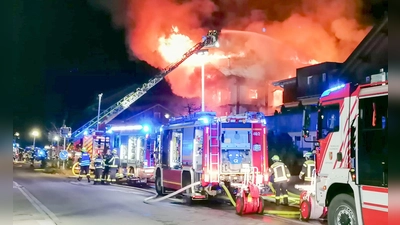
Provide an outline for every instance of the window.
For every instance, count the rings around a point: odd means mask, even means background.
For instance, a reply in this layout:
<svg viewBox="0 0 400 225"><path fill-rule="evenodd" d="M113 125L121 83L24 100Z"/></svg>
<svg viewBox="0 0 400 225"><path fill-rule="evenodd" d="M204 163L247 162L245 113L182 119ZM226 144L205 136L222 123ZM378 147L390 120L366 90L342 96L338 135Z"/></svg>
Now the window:
<svg viewBox="0 0 400 225"><path fill-rule="evenodd" d="M308 76L307 79L307 85L311 85L312 83L312 76Z"/></svg>
<svg viewBox="0 0 400 225"><path fill-rule="evenodd" d="M359 184L384 187L388 187L388 107L388 96L381 96L372 98L360 99L358 123L360 125L355 129L358 136L355 140L358 141L358 147L356 144L356 150L358 150L358 159L356 159L356 164L358 180Z"/></svg>
<svg viewBox="0 0 400 225"><path fill-rule="evenodd" d="M250 99L258 99L258 94L257 90L253 89L250 89Z"/></svg>
<svg viewBox="0 0 400 225"><path fill-rule="evenodd" d="M339 104L333 104L331 105L321 106L318 112L318 139L322 139L324 138L330 133L339 131L339 126L340 122L339 118L340 114L340 108Z"/></svg>
<svg viewBox="0 0 400 225"><path fill-rule="evenodd" d="M160 147L161 155L161 162L163 167L168 167L169 165L169 155L171 135L172 132L168 130L165 131L160 134L162 135L161 140L162 142Z"/></svg>
<svg viewBox="0 0 400 225"><path fill-rule="evenodd" d="M154 112L154 118L159 118L157 119L161 118L161 113L159 112Z"/></svg>
<svg viewBox="0 0 400 225"><path fill-rule="evenodd" d="M322 82L326 82L326 73L323 73L322 76Z"/></svg>

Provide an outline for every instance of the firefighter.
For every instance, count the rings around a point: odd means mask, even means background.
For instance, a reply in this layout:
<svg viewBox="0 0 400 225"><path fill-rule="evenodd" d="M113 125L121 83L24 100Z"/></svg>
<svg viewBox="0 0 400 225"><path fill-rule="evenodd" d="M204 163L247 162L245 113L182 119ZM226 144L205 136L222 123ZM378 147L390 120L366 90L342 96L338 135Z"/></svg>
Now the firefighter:
<svg viewBox="0 0 400 225"><path fill-rule="evenodd" d="M269 173L271 177L271 181L273 182L273 186L276 192L275 195L276 204L279 205L281 204L281 199L283 199L283 205L288 205L289 201L288 200L288 194L287 190L288 184L289 181L291 176L290 172L287 167L280 159L278 155L274 155L271 159L273 162L269 170Z"/></svg>
<svg viewBox="0 0 400 225"><path fill-rule="evenodd" d="M114 183L116 182L116 175L119 167L120 161L120 160L117 153L117 149L113 149L112 152L112 156L110 160L110 169L109 176L107 180L110 179L111 182Z"/></svg>
<svg viewBox="0 0 400 225"><path fill-rule="evenodd" d="M95 157L94 164L95 170L94 175L95 173L94 182L93 184L96 185L101 183L101 176L103 172L104 167L104 163L105 164L101 155L99 154Z"/></svg>
<svg viewBox="0 0 400 225"><path fill-rule="evenodd" d="M82 148L81 151L81 156L78 160L80 167L80 174L78 178L78 181L81 181L82 179L82 175L86 175L88 183L90 183L90 165L91 161L90 156L87 152L87 150L86 148Z"/></svg>
<svg viewBox="0 0 400 225"><path fill-rule="evenodd" d="M312 153L311 152L307 152L302 156L304 157L306 161L303 164L302 170L301 171L299 175L300 180L303 180L303 175L304 177L304 184L307 185L311 185L312 175L315 164L314 160L311 159L312 155Z"/></svg>
<svg viewBox="0 0 400 225"><path fill-rule="evenodd" d="M108 180L107 179L109 175L110 167L110 162L111 156L112 158L111 152L112 151L108 150L107 151L103 158L104 164L104 168L101 180L101 184L109 184L110 181Z"/></svg>

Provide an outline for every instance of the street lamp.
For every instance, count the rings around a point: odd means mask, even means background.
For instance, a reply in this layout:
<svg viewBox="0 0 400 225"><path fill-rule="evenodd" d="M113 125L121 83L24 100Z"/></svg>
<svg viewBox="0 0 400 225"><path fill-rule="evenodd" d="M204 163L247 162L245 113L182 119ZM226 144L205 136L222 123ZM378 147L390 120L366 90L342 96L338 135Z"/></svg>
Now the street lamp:
<svg viewBox="0 0 400 225"><path fill-rule="evenodd" d="M60 137L59 136L55 136L53 139L54 142L55 140L57 148L58 151Z"/></svg>
<svg viewBox="0 0 400 225"><path fill-rule="evenodd" d="M99 130L100 120L100 116L101 102L102 97L103 93L100 93L98 96L99 101L98 105L98 109L97 122L97 131Z"/></svg>
<svg viewBox="0 0 400 225"><path fill-rule="evenodd" d="M33 133L31 133L33 137L33 152L35 149L35 145L36 137L40 136L39 135L39 131L35 130L33 131L31 132Z"/></svg>
<svg viewBox="0 0 400 225"><path fill-rule="evenodd" d="M13 135L18 138L20 136L19 132L17 132Z"/></svg>
<svg viewBox="0 0 400 225"><path fill-rule="evenodd" d="M205 110L205 70L204 72L205 68L206 57L208 54L208 49L202 49L204 50L199 50L196 54L196 55L201 56L201 111L204 112Z"/></svg>

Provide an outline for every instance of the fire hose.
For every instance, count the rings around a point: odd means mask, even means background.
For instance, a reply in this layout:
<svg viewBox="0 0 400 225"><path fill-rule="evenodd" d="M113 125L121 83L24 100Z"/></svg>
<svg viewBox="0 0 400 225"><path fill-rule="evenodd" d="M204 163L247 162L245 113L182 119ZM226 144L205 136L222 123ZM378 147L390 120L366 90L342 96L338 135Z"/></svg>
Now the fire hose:
<svg viewBox="0 0 400 225"><path fill-rule="evenodd" d="M195 182L176 191L165 196L157 198L158 196L158 194L155 195L147 198L142 201L147 204L148 204L162 201L172 197L188 189L201 184L201 182Z"/></svg>
<svg viewBox="0 0 400 225"><path fill-rule="evenodd" d="M162 201L172 197L178 194L183 192L188 189L201 184L201 182L195 182L176 191L165 196L157 198L158 194L155 195L147 198L143 200L144 203L148 204ZM284 216L284 215L289 216L293 216L293 215L297 216L301 213L298 211L293 211L273 210L264 210L264 213L267 214L279 215ZM236 203L230 192L223 182L220 185L224 190L233 206L236 207Z"/></svg>

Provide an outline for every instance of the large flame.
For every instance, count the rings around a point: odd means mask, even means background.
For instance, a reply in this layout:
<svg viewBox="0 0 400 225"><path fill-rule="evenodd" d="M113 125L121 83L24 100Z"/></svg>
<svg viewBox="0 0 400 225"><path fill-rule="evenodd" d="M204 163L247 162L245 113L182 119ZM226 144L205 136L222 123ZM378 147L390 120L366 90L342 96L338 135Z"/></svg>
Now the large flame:
<svg viewBox="0 0 400 225"><path fill-rule="evenodd" d="M158 40L158 46L157 50L162 57L165 62L170 63L174 63L179 61L183 58L185 53L197 43L184 34L179 32L179 28L176 26L172 26L170 35L162 35ZM245 56L243 52L240 52L236 54L225 54L221 51L217 52L209 52L205 55L195 54L188 58L182 65L188 67L194 67L202 65L204 63L214 63L219 60L224 59L235 57L243 57Z"/></svg>

